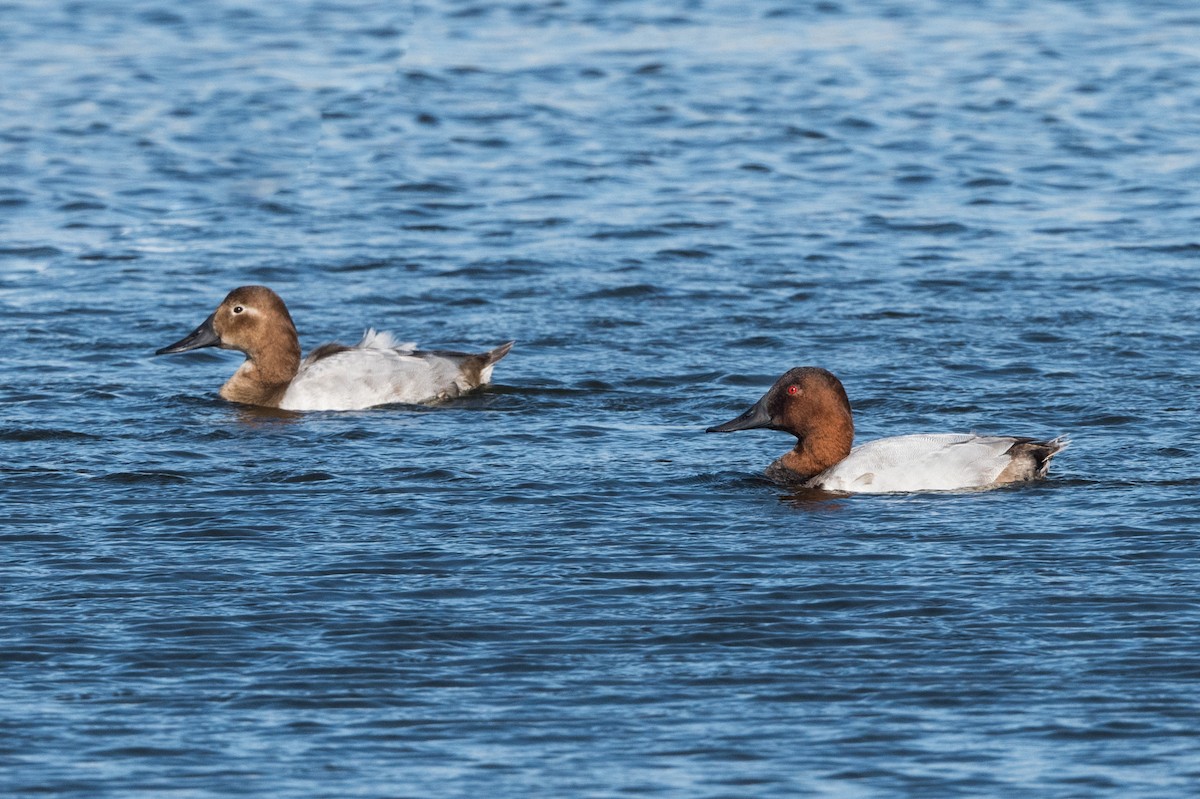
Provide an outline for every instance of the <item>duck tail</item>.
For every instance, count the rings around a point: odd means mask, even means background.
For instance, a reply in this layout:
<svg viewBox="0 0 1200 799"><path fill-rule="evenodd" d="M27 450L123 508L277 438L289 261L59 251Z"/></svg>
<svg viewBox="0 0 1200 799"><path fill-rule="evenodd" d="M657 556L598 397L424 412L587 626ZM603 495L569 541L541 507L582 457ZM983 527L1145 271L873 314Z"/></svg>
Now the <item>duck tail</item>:
<svg viewBox="0 0 1200 799"><path fill-rule="evenodd" d="M1045 477L1048 472L1051 459L1070 445L1070 440L1063 435L1050 440L1041 440L1030 438L1019 439L1009 448L1008 453L1012 458L1013 464L1021 464L1024 468L1020 470L1025 473L1024 479L1036 479Z"/></svg>
<svg viewBox="0 0 1200 799"><path fill-rule="evenodd" d="M493 369L496 363L506 356L514 345L516 341L509 341L487 352L469 355L464 358L461 367L462 374L465 379L465 391L490 383Z"/></svg>
<svg viewBox="0 0 1200 799"><path fill-rule="evenodd" d="M486 366L492 366L506 356L511 350L515 343L515 340L512 340L500 345L486 353L483 354Z"/></svg>

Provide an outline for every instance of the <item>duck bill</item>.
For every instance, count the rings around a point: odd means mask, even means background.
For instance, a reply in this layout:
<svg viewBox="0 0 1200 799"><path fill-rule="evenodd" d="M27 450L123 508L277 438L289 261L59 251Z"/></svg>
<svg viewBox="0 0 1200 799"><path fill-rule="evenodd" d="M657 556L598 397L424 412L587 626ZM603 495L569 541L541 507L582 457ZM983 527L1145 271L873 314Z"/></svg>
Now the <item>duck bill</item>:
<svg viewBox="0 0 1200 799"><path fill-rule="evenodd" d="M219 346L220 338L213 326L215 312L193 331L182 339L156 351L154 355L173 354L213 346Z"/></svg>
<svg viewBox="0 0 1200 799"><path fill-rule="evenodd" d="M765 396L747 410L736 418L722 424L706 428L707 433L719 433L761 428L769 428L773 426L771 415L767 409L767 397Z"/></svg>

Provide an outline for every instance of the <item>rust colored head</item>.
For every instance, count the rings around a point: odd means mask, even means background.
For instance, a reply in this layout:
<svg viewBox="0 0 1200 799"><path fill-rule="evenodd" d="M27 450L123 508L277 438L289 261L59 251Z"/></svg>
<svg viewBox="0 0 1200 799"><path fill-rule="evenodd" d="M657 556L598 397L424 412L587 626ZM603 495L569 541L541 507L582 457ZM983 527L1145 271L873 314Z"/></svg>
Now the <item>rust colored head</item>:
<svg viewBox="0 0 1200 799"><path fill-rule="evenodd" d="M737 418L723 424L708 428L707 432L729 432L748 429L763 428L786 431L803 440L812 433L837 428L846 428L852 438L853 429L852 412L845 390L838 378L828 371L817 367L796 367L783 374L757 403Z"/></svg>

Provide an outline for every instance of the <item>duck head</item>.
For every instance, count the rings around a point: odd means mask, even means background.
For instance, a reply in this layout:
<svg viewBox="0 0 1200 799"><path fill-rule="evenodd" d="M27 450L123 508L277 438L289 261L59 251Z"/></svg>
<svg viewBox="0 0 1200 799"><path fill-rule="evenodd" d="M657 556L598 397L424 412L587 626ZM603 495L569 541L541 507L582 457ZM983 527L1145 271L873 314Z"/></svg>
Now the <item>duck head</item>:
<svg viewBox="0 0 1200 799"><path fill-rule="evenodd" d="M261 353L276 349L295 349L298 357L298 338L294 324L282 299L272 290L263 286L244 286L231 291L212 314L193 331L178 341L156 351L156 355L173 354L212 346L241 351L253 360Z"/></svg>
<svg viewBox="0 0 1200 799"><path fill-rule="evenodd" d="M815 367L796 367L781 376L757 402L741 415L725 423L707 428L706 432L730 432L749 429L763 428L788 432L801 440L816 429L827 428L832 424L853 428L851 408L843 386L836 376L826 370Z"/></svg>
<svg viewBox="0 0 1200 799"><path fill-rule="evenodd" d="M788 432L797 438L796 448L781 459L780 465L799 475L807 477L816 474L843 459L850 451L853 440L853 421L851 408L845 390L838 378L826 370L815 367L798 367L790 370L780 377L762 398L741 415L725 423L708 428L706 432L731 432L741 430L763 428Z"/></svg>

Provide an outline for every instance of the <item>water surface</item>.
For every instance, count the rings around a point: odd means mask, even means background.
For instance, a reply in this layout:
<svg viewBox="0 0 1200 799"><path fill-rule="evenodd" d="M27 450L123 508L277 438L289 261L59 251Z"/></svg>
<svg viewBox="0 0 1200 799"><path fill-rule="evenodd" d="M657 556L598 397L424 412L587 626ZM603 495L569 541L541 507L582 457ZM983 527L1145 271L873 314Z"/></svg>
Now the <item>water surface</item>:
<svg viewBox="0 0 1200 799"><path fill-rule="evenodd" d="M0 476L0 792L9 797L896 796L1187 797L1200 785L1200 568L1195 345L1200 289L1200 16L1188 2L703 2L187 3L123 2L0 5L0 333L5 349ZM306 348L377 326L430 347L484 348L517 338L491 390L441 406L285 416L229 405L214 395L239 360L230 352L151 358L200 322L233 286L267 283L287 299ZM788 366L825 365L846 383L860 438L941 430L1073 437L1046 483L996 492L819 499L788 496L759 475L790 443L781 433L704 436L703 428L741 412Z"/></svg>

